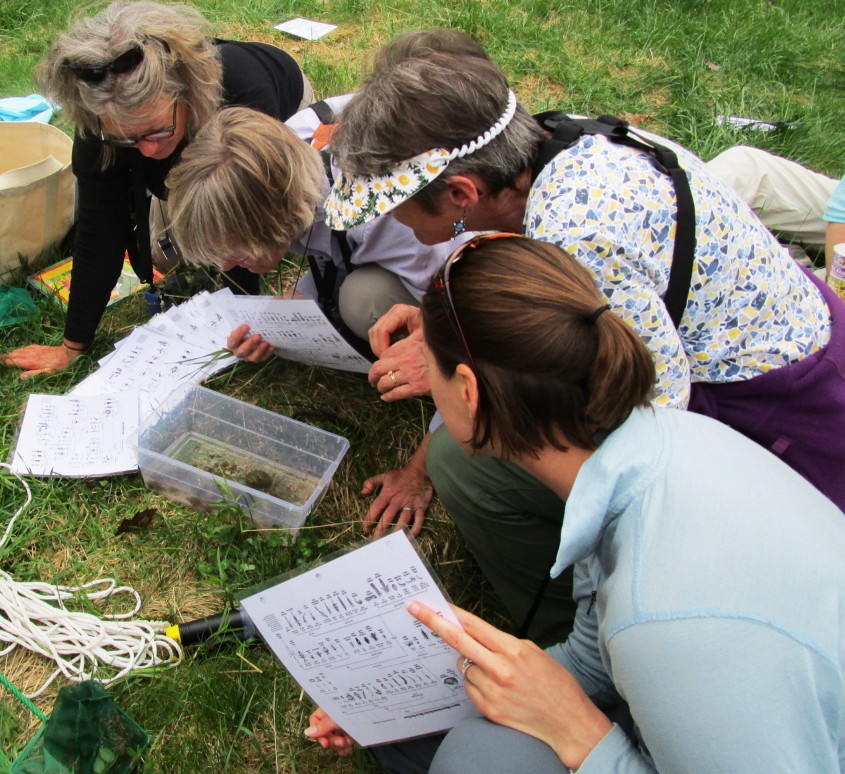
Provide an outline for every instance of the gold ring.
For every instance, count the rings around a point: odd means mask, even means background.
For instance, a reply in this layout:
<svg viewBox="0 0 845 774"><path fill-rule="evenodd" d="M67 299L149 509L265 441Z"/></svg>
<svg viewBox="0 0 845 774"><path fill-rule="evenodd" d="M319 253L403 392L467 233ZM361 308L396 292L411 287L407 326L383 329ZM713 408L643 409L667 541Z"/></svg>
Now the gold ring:
<svg viewBox="0 0 845 774"><path fill-rule="evenodd" d="M396 377L395 371L391 370L392 371L388 371L387 375L390 379L394 387L398 385L398 381Z"/></svg>
<svg viewBox="0 0 845 774"><path fill-rule="evenodd" d="M462 677L466 678L465 677L468 670L472 665L475 665L475 662L465 656L461 664L460 670Z"/></svg>

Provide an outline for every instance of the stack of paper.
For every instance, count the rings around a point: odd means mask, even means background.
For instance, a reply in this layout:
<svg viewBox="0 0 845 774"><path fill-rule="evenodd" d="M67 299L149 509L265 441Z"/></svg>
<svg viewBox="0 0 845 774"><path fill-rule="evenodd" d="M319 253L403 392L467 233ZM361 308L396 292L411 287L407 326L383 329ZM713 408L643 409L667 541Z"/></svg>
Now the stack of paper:
<svg viewBox="0 0 845 774"><path fill-rule="evenodd" d="M99 361L99 368L64 396L31 395L10 463L15 472L43 476L103 476L138 469L134 450L139 422L174 390L186 383L198 384L237 361L224 348L230 331L245 323L275 348L276 354L289 360L366 374L371 364L345 341L313 300L289 300L256 296L235 296L228 288L212 293L202 292L181 305L158 314L116 344L113 351Z"/></svg>
<svg viewBox="0 0 845 774"><path fill-rule="evenodd" d="M201 293L182 304L156 316L117 343L113 352L99 361L99 368L64 396L30 395L10 462L14 472L39 476L57 475L82 477L112 475L137 469L135 446L139 421L177 387L188 382L198 384L237 361L232 355L220 355L231 327L222 310L222 300L233 296L228 288L213 294Z"/></svg>

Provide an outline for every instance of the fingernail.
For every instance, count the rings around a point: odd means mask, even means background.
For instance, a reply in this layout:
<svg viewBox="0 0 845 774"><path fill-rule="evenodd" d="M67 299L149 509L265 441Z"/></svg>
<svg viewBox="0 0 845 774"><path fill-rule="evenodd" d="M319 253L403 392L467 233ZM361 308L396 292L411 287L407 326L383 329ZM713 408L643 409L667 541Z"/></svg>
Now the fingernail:
<svg viewBox="0 0 845 774"><path fill-rule="evenodd" d="M408 602L406 608L410 614L415 615L421 611L421 605L417 601L413 600Z"/></svg>
<svg viewBox="0 0 845 774"><path fill-rule="evenodd" d="M309 726L304 732L305 737L311 737L316 733L317 729L313 726Z"/></svg>

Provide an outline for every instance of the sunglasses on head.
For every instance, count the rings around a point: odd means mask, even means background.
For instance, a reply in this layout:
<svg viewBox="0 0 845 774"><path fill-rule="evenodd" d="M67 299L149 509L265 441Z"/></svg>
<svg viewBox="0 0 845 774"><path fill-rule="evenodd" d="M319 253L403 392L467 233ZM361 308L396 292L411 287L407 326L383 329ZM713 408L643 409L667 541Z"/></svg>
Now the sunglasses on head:
<svg viewBox="0 0 845 774"><path fill-rule="evenodd" d="M178 102L174 102L171 121L171 125L163 128L153 130L138 136L118 138L106 136L100 123L100 139L103 144L115 147L126 148L134 147L143 141L152 142L161 142L172 137L175 134L177 122L177 110Z"/></svg>
<svg viewBox="0 0 845 774"><path fill-rule="evenodd" d="M144 50L138 43L110 62L102 65L89 65L75 64L65 61L64 66L81 80L90 83L98 83L104 80L107 74L124 74L135 70L144 59Z"/></svg>
<svg viewBox="0 0 845 774"><path fill-rule="evenodd" d="M447 315L458 338L461 342L462 347L471 367L476 370L472 355L455 307L450 284L450 278L453 266L470 250L474 250L482 244L500 238L522 237L522 235L510 232L493 232L481 235L462 244L451 254L434 278L434 287L444 300L444 305Z"/></svg>

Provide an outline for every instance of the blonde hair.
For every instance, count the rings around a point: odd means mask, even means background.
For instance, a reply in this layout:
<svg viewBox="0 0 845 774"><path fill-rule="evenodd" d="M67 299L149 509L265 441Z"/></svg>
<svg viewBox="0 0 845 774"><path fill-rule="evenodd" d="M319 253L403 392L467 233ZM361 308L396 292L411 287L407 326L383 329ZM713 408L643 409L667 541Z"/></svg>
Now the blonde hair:
<svg viewBox="0 0 845 774"><path fill-rule="evenodd" d="M242 107L228 107L223 109L198 133L166 180L172 236L187 261L219 267L236 250L241 256L265 256L269 252L281 253L313 223L316 208L323 201L326 178L319 154L284 124L260 112Z"/></svg>
<svg viewBox="0 0 845 774"><path fill-rule="evenodd" d="M222 66L218 50L209 34L209 24L198 10L188 5L165 5L149 0L117 0L95 15L76 19L57 39L35 72L40 88L60 105L76 125L81 134L98 135L102 118L106 117L115 123L130 125L144 121L146 117L138 114L139 110L165 98L173 102L179 101L187 107L187 136L193 135L218 109L222 99ZM89 82L78 77L68 66L104 66L134 47L141 47L144 57L137 67L126 73L109 73L100 82ZM105 148L104 167L115 157Z"/></svg>

